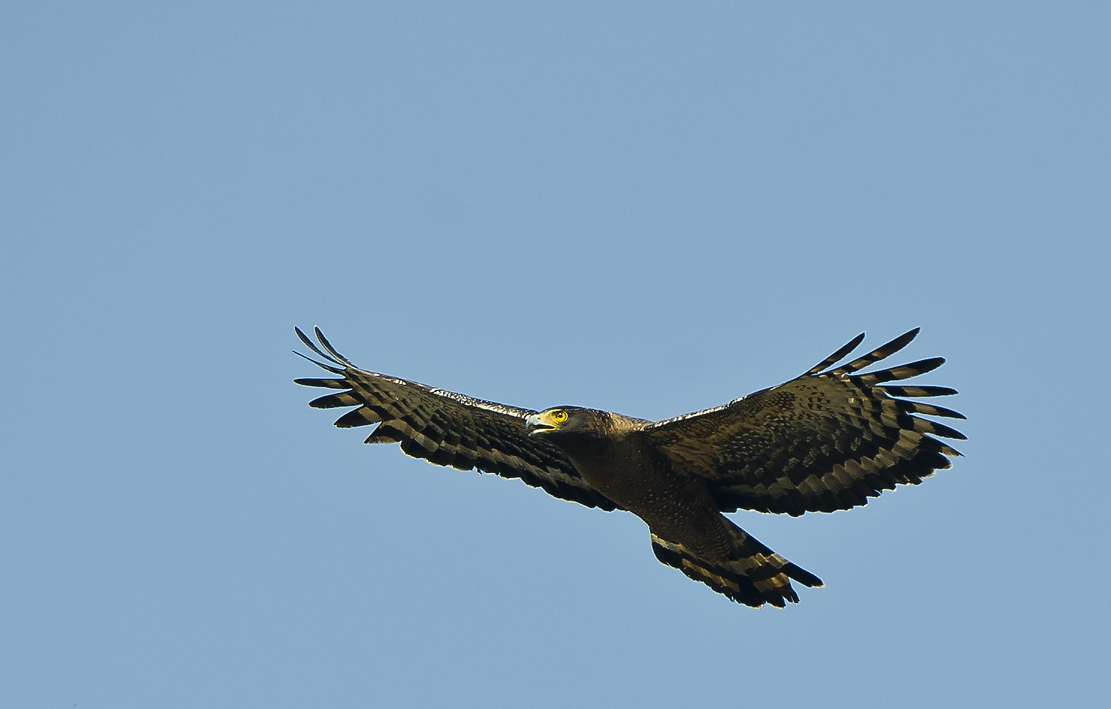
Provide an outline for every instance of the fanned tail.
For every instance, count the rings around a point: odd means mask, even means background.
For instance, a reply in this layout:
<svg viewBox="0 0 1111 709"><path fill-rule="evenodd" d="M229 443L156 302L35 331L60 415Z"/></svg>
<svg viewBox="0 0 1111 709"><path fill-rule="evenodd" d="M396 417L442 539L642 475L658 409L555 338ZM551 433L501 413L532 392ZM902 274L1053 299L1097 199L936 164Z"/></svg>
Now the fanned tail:
<svg viewBox="0 0 1111 709"><path fill-rule="evenodd" d="M733 547L726 559L709 560L693 553L684 545L668 541L652 532L653 551L659 561L680 570L690 578L703 583L734 601L753 607L760 607L766 603L781 608L788 602L797 603L800 599L791 584L792 579L808 587L823 587L823 583L817 576L788 561L732 523L728 518L722 517L732 535Z"/></svg>

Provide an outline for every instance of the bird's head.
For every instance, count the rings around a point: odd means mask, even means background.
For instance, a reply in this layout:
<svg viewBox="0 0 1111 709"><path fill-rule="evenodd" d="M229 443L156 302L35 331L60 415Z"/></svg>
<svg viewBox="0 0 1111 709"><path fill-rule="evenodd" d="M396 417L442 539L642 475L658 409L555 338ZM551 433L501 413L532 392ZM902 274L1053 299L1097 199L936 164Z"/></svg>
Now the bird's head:
<svg viewBox="0 0 1111 709"><path fill-rule="evenodd" d="M541 436L550 439L555 443L564 442L576 438L598 436L606 427L602 417L605 413L596 410L570 406L562 406L547 409L526 418L526 430L531 437Z"/></svg>

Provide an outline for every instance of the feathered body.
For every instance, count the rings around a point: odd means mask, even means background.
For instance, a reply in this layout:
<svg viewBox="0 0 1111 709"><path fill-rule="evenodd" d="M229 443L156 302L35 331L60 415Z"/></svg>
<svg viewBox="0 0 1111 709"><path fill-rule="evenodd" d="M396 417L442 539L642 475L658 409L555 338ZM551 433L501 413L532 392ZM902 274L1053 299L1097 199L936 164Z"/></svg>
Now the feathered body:
<svg viewBox="0 0 1111 709"><path fill-rule="evenodd" d="M848 509L900 484L916 484L960 454L933 436L963 438L961 433L915 414L964 418L953 410L905 400L956 393L944 387L884 385L930 371L944 362L939 357L862 375L857 372L901 349L919 332L915 330L840 368L825 371L862 342L863 334L800 377L715 408L656 422L567 405L538 412L484 401L355 368L316 330L319 346L298 330L302 342L327 361L316 363L342 378L296 380L300 384L343 390L312 401L314 408L357 407L335 422L340 427L378 424L366 442L399 442L406 454L462 469L476 468L537 485L556 497L607 510L625 509L648 523L656 558L736 601L753 606L799 600L789 580L820 587L821 580L770 550L721 514L742 509L791 514Z"/></svg>

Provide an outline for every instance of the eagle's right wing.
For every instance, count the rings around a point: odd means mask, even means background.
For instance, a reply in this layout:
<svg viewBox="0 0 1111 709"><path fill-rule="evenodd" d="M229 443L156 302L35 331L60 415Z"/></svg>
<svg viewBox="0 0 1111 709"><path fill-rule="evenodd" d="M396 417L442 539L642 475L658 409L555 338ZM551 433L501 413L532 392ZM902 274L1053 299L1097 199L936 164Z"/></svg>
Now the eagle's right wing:
<svg viewBox="0 0 1111 709"><path fill-rule="evenodd" d="M477 399L401 379L359 369L337 352L317 327L315 331L319 346L298 329L297 334L304 344L328 363L309 360L339 377L327 379L305 378L295 380L297 384L342 390L313 400L309 405L316 408L358 407L339 418L334 425L343 428L378 424L365 443L399 443L406 454L437 464L464 470L477 469L508 478L519 478L531 486L540 487L555 497L606 510L618 509L617 505L587 484L562 452L541 438L527 436L525 418L536 412Z"/></svg>

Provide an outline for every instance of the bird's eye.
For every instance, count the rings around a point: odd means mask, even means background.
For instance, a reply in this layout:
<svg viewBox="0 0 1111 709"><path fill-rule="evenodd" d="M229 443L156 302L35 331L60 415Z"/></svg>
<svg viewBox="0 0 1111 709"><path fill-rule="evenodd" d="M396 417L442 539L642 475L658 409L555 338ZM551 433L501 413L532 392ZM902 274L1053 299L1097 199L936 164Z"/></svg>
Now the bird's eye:
<svg viewBox="0 0 1111 709"><path fill-rule="evenodd" d="M568 417L567 411L562 410L556 410L550 413L550 418L556 423L562 423L566 421Z"/></svg>

